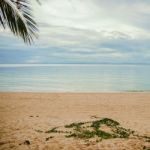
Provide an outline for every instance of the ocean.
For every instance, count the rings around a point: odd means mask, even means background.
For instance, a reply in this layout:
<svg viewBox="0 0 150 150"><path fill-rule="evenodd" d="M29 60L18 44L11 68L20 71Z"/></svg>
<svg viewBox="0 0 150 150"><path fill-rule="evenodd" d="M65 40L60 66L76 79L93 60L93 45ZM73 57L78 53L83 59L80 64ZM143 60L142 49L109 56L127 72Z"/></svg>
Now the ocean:
<svg viewBox="0 0 150 150"><path fill-rule="evenodd" d="M83 65L77 65L73 64L67 65L23 65L0 65L0 92L133 92L150 91L150 65L139 65L113 64Z"/></svg>

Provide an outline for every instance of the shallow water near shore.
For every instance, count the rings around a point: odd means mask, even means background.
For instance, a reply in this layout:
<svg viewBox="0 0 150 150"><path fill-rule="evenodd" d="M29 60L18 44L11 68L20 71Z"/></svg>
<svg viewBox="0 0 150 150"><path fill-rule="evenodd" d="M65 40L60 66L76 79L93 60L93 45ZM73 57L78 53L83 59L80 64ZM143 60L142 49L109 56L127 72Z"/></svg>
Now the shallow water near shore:
<svg viewBox="0 0 150 150"><path fill-rule="evenodd" d="M114 65L103 64L99 65L16 65L6 66L0 65L0 91L16 91L31 92L29 91L36 92L124 92L129 91L133 92L140 91L150 91L150 65Z"/></svg>

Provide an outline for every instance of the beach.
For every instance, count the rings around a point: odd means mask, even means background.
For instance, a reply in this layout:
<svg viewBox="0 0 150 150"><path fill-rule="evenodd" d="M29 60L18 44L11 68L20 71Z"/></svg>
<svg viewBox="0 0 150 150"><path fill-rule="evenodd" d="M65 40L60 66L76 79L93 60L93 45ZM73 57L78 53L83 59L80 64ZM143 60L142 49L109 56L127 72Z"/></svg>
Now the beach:
<svg viewBox="0 0 150 150"><path fill-rule="evenodd" d="M92 139L80 139L72 137L67 139L64 134L58 133L52 133L52 135L45 132L55 127L60 128L68 124L76 122L86 122L95 120L103 118L110 118L119 122L122 127L136 131L139 135L146 136L150 136L150 92L110 93L26 93L20 92L12 93L4 92L0 94L0 150L7 150L11 149L18 150L75 150L137 150L147 149L150 148L150 143L144 139L140 138L119 138L105 139L101 141L96 141Z"/></svg>

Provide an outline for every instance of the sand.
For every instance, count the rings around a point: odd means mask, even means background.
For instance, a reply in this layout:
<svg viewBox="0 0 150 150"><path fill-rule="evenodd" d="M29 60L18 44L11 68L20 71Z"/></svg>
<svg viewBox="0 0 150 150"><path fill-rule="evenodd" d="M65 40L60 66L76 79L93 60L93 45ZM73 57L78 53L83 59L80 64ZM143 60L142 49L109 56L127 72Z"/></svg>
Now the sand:
<svg viewBox="0 0 150 150"><path fill-rule="evenodd" d="M7 150L11 149L18 150L82 150L141 150L150 147L150 142L147 142L142 139L129 138L125 139L119 139L121 138L102 140L101 142L97 142L90 140L89 141L73 138L66 138L63 134L58 134L52 138L47 138L52 135L44 132L54 127L61 127L67 124L75 122L85 121L89 121L100 118L107 117L115 120L121 123L123 127L132 129L136 131L141 135L150 136L150 93L146 93L95 93L94 94L90 93L75 94L69 93L0 93L0 150Z"/></svg>

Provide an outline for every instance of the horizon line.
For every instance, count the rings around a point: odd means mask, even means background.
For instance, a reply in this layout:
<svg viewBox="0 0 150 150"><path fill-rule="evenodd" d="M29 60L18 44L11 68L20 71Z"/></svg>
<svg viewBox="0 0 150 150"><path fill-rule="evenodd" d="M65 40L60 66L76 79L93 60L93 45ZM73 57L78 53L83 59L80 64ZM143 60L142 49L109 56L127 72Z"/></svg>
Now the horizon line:
<svg viewBox="0 0 150 150"><path fill-rule="evenodd" d="M35 67L38 66L36 67L41 66L41 67L44 66L79 66L77 65L82 66L89 66L104 65L150 65L150 63L62 63L56 64L58 63L53 64L55 63L48 64L44 63L46 64L29 64L23 63L25 64L0 64L0 67L33 67L31 66Z"/></svg>

